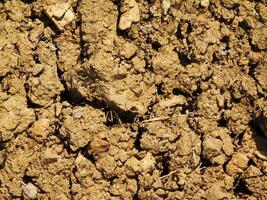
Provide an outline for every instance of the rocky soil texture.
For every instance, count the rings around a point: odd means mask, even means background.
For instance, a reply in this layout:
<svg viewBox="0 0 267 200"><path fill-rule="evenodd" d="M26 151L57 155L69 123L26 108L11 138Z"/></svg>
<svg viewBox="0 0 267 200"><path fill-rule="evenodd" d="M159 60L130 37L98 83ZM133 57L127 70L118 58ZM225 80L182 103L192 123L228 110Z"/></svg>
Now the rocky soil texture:
<svg viewBox="0 0 267 200"><path fill-rule="evenodd" d="M0 0L0 199L81 200L114 200L125 199L142 200L205 199L209 200L230 199L267 199L267 0L67 0Z"/></svg>

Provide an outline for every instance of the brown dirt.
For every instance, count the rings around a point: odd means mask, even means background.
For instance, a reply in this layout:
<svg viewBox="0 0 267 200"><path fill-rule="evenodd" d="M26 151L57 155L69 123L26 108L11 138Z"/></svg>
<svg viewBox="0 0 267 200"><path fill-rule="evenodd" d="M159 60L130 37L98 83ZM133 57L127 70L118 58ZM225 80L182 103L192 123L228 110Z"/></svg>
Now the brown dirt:
<svg viewBox="0 0 267 200"><path fill-rule="evenodd" d="M0 0L0 155L0 199L51 199L55 200L142 199L205 199L209 200L226 199L267 199L267 0L262 0L124 0L69 0L66 9L69 9L67 14L61 5L65 1L49 0ZM71 18L74 13L75 19Z"/></svg>

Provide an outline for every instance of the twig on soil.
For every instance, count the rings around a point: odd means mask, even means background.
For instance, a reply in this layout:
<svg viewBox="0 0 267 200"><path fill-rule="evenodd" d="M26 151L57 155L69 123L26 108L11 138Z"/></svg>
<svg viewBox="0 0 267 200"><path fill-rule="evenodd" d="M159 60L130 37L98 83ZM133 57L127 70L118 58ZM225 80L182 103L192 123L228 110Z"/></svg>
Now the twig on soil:
<svg viewBox="0 0 267 200"><path fill-rule="evenodd" d="M158 121L163 121L168 119L172 117L166 116L168 117L158 117L150 119L148 119L141 122L145 123L148 123Z"/></svg>
<svg viewBox="0 0 267 200"><path fill-rule="evenodd" d="M177 172L179 169L172 171L168 174L161 177L160 176L160 180L161 180L168 177L173 174Z"/></svg>

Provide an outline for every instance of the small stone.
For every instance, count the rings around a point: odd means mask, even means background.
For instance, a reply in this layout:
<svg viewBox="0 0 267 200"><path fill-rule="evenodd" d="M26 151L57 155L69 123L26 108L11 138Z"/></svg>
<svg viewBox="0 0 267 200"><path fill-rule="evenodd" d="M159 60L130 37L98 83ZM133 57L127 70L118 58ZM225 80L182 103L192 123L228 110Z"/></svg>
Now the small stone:
<svg viewBox="0 0 267 200"><path fill-rule="evenodd" d="M200 3L201 6L204 7L208 7L210 2L209 0L201 0Z"/></svg>
<svg viewBox="0 0 267 200"><path fill-rule="evenodd" d="M223 108L224 106L224 97L222 95L218 95L216 98L217 104L220 108Z"/></svg>
<svg viewBox="0 0 267 200"><path fill-rule="evenodd" d="M83 108L77 108L73 110L73 118L76 119L80 119L82 117L83 113Z"/></svg>
<svg viewBox="0 0 267 200"><path fill-rule="evenodd" d="M163 0L162 3L163 15L167 15L168 12L170 8L171 4L168 0Z"/></svg>
<svg viewBox="0 0 267 200"><path fill-rule="evenodd" d="M33 126L29 129L29 133L31 137L32 137L38 142L43 142L51 132L50 124L50 120L46 118L41 118L34 122Z"/></svg>
<svg viewBox="0 0 267 200"><path fill-rule="evenodd" d="M232 175L236 175L242 172L247 166L249 160L246 154L241 153L238 153L234 154L229 162L226 167L226 171L229 175L234 176Z"/></svg>
<svg viewBox="0 0 267 200"><path fill-rule="evenodd" d="M37 196L38 191L37 190L36 186L31 183L27 183L24 187L23 189L23 193L29 198L31 199L35 199Z"/></svg>
<svg viewBox="0 0 267 200"><path fill-rule="evenodd" d="M140 161L140 165L143 171L146 172L153 170L155 166L155 162L156 163L155 159L152 154L148 152L144 158Z"/></svg>
<svg viewBox="0 0 267 200"><path fill-rule="evenodd" d="M182 95L176 95L170 98L171 99L164 100L160 102L159 101L159 106L163 108L167 107L180 106L184 105L186 102L186 98Z"/></svg>
<svg viewBox="0 0 267 200"><path fill-rule="evenodd" d="M134 44L127 42L123 47L123 48L120 52L121 56L125 57L127 59L131 58L136 54L137 48Z"/></svg>
<svg viewBox="0 0 267 200"><path fill-rule="evenodd" d="M122 4L121 9L120 7L120 12L122 13L119 21L118 28L121 30L125 30L130 28L133 22L138 22L140 19L140 13L138 5L136 1L134 0L125 0Z"/></svg>
<svg viewBox="0 0 267 200"><path fill-rule="evenodd" d="M218 155L221 153L222 143L223 142L219 139L211 137L207 137L209 138L204 139L203 146L203 152L204 154L208 159Z"/></svg>
<svg viewBox="0 0 267 200"><path fill-rule="evenodd" d="M44 154L44 156L43 163L46 164L50 164L56 162L58 160L58 156L56 151L53 149L47 149Z"/></svg>
<svg viewBox="0 0 267 200"><path fill-rule="evenodd" d="M89 147L88 150L88 154L95 153L99 153L104 152L108 150L109 150L110 146L110 143L108 141L100 139L93 139L90 143L88 147Z"/></svg>
<svg viewBox="0 0 267 200"><path fill-rule="evenodd" d="M58 4L51 5L45 8L44 10L46 14L50 19L57 27L61 32L66 24L68 24L75 19L75 15L72 8L71 7L68 3L56 3Z"/></svg>

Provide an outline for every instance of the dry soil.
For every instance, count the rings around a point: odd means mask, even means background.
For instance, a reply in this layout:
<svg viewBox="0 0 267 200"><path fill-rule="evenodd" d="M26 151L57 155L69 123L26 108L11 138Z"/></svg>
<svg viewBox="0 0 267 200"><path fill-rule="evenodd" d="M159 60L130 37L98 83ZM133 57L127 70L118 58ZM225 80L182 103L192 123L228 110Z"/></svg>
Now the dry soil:
<svg viewBox="0 0 267 200"><path fill-rule="evenodd" d="M209 200L230 199L267 199L267 0L72 0L66 1L48 0L0 0L0 200L34 199L47 200L104 200L131 199L135 200L186 199L205 199Z"/></svg>

